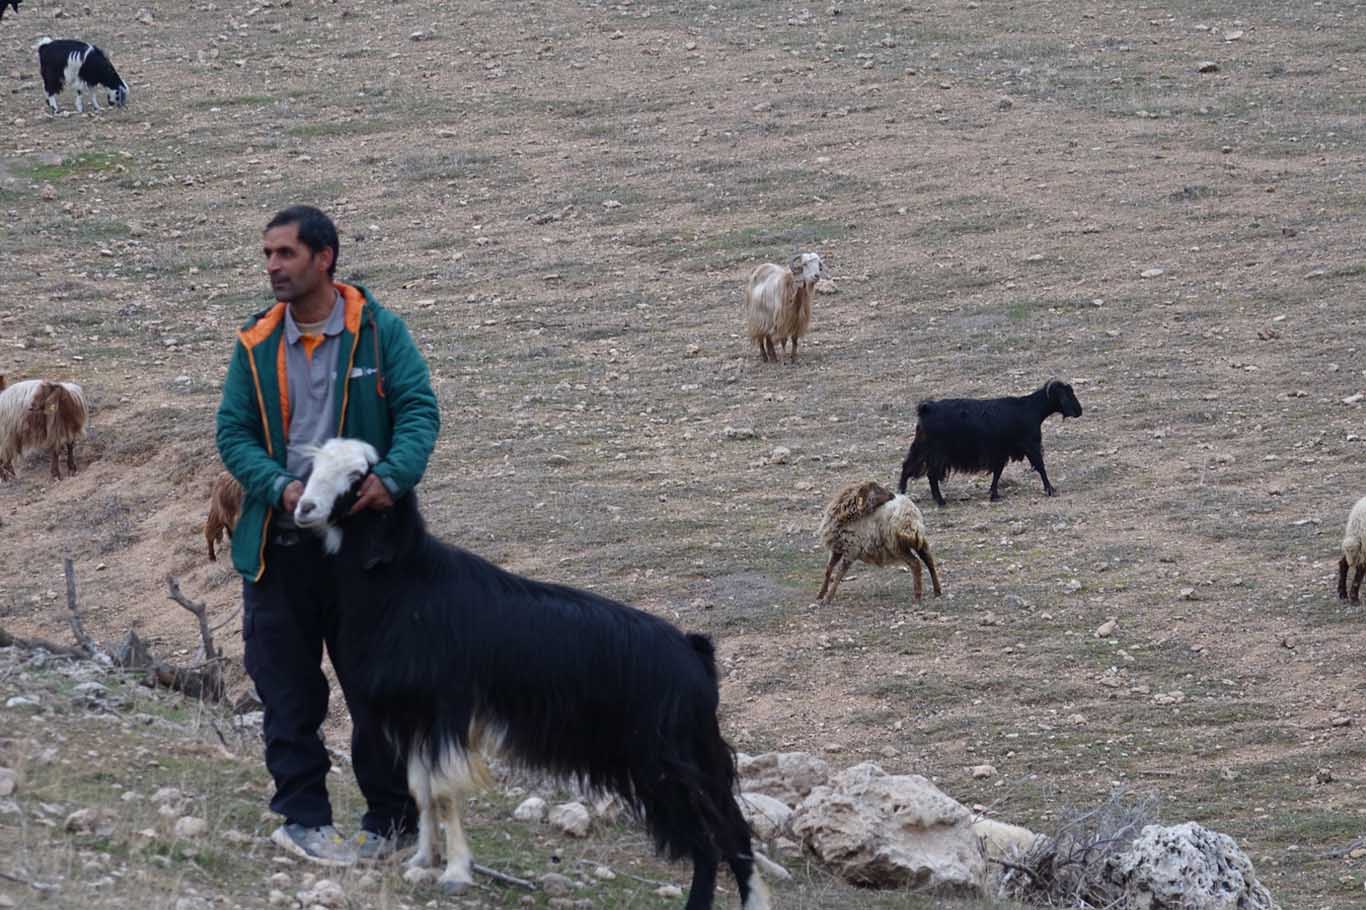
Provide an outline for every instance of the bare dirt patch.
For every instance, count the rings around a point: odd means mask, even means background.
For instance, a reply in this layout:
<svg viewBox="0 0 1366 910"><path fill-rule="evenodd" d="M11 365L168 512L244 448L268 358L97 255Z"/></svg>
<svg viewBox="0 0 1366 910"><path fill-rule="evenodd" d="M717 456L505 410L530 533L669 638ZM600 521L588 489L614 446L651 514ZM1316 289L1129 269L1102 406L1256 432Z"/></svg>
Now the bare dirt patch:
<svg viewBox="0 0 1366 910"><path fill-rule="evenodd" d="M215 462L211 422L236 325L267 302L256 249L262 223L286 202L311 201L334 213L343 231L340 275L363 281L407 319L429 359L443 405L443 436L421 494L434 529L519 571L602 590L715 636L723 659L725 724L740 749L810 748L934 776L954 796L1035 828L1118 785L1161 792L1164 818L1193 819L1239 838L1286 906L1349 907L1362 891L1355 862L1324 855L1362 832L1363 613L1332 596L1335 553L1363 451L1358 322L1365 121L1360 3L1195 2L1169 8L1086 4L573 4L263 3L250 9L148 2L152 26L98 0L53 19L40 7L4 21L0 257L0 373L79 379L95 403L82 474L55 485L35 459L0 490L0 623L15 632L61 637L61 554L75 556L92 634L135 628L159 650L194 647L194 628L160 590L167 570L223 615L237 603L232 571L206 561L200 531ZM1054 500L1018 465L990 504L984 479L952 478L947 509L926 512L947 596L915 606L906 574L859 569L830 609L811 608L824 560L813 535L823 500L843 480L896 477L921 396L1027 393L1052 375L1073 381L1086 416L1044 427ZM750 267L816 249L837 278L817 302L801 365L764 366L743 341L739 290ZM29 43L59 31L101 44L134 88L125 112L46 118ZM965 768L988 760L1000 778L975 782ZM787 464L766 463L775 445L793 450Z"/></svg>

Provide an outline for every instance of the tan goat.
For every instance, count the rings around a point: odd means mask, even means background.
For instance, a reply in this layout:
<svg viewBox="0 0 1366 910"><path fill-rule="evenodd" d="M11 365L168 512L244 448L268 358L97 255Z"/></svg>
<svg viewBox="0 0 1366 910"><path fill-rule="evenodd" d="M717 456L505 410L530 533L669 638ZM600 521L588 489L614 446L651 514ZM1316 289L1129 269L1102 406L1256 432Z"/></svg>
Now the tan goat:
<svg viewBox="0 0 1366 910"><path fill-rule="evenodd" d="M816 253L800 253L792 259L787 267L767 262L755 268L750 276L746 292L746 318L749 337L758 345L763 361L779 362L779 355L774 344L775 338L785 353L788 339L792 342L791 362L796 363L798 339L807 332L811 318L811 297L819 280L829 276L822 261Z"/></svg>
<svg viewBox="0 0 1366 910"><path fill-rule="evenodd" d="M209 510L205 526L205 535L210 560L216 560L215 544L221 544L225 532L230 540L240 512L243 491L238 481L228 471L223 471L215 479L212 486Z"/></svg>

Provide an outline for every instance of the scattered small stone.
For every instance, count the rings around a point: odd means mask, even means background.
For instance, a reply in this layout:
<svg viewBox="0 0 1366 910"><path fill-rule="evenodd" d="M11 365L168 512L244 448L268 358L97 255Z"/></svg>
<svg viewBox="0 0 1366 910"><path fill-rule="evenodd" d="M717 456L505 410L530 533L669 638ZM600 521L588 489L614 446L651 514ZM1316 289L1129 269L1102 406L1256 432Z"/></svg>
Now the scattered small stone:
<svg viewBox="0 0 1366 910"><path fill-rule="evenodd" d="M293 901L287 894L277 889L270 889L268 896L268 903L272 906L278 906L280 907L292 905Z"/></svg>
<svg viewBox="0 0 1366 910"><path fill-rule="evenodd" d="M1337 728L1350 726L1352 723L1352 718L1344 715L1339 715L1331 717L1330 722L1331 726Z"/></svg>
<svg viewBox="0 0 1366 910"><path fill-rule="evenodd" d="M1198 72L1203 73L1214 73L1219 71L1220 67L1215 61L1203 61L1198 64Z"/></svg>
<svg viewBox="0 0 1366 910"><path fill-rule="evenodd" d="M1144 270L1140 273L1140 277L1144 279L1150 279L1160 277L1165 274L1165 270L1161 268L1150 268Z"/></svg>
<svg viewBox="0 0 1366 910"><path fill-rule="evenodd" d="M570 802L553 807L548 814L548 822L558 830L567 835L580 838L587 836L591 825L591 816L587 808L579 802Z"/></svg>
<svg viewBox="0 0 1366 910"><path fill-rule="evenodd" d="M969 770L972 778L980 780L995 777L998 771L991 764L983 764L974 766Z"/></svg>
<svg viewBox="0 0 1366 910"><path fill-rule="evenodd" d="M658 896L666 898L681 898L683 893L681 888L672 884L668 884L657 888L654 893Z"/></svg>
<svg viewBox="0 0 1366 910"><path fill-rule="evenodd" d="M1352 405L1359 403L1366 397L1363 393L1359 392L1341 399L1343 404Z"/></svg>
<svg viewBox="0 0 1366 910"><path fill-rule="evenodd" d="M1245 34L1244 30L1239 29L1237 30L1231 30L1224 33L1223 37L1225 41L1232 42L1237 41L1243 38Z"/></svg>
<svg viewBox="0 0 1366 910"><path fill-rule="evenodd" d="M1063 590L1067 593L1075 593L1081 590L1082 584L1078 579L1072 579L1063 584Z"/></svg>
<svg viewBox="0 0 1366 910"><path fill-rule="evenodd" d="M6 768L0 768L0 797L8 797L14 793L17 787L17 775L12 769Z"/></svg>
<svg viewBox="0 0 1366 910"><path fill-rule="evenodd" d="M1323 784L1332 783L1335 779L1331 768L1319 768L1315 774L1314 781L1318 784Z"/></svg>
<svg viewBox="0 0 1366 910"><path fill-rule="evenodd" d="M57 196L57 193L54 187L49 183L45 183L40 190L40 194L42 199L49 201L55 200Z"/></svg>
<svg viewBox="0 0 1366 910"><path fill-rule="evenodd" d="M403 878L409 885L419 886L434 881L438 875L438 870L424 867L407 867L403 874Z"/></svg>
<svg viewBox="0 0 1366 910"><path fill-rule="evenodd" d="M752 106L751 111L757 113L763 113L773 110L773 103L768 101L763 101Z"/></svg>
<svg viewBox="0 0 1366 910"><path fill-rule="evenodd" d="M999 97L995 103L996 110L1001 111L1007 111L1013 109L1013 100L1008 97Z"/></svg>
<svg viewBox="0 0 1366 910"><path fill-rule="evenodd" d="M337 883L329 879L319 879L307 892L301 892L297 895L298 899L307 905L319 906L327 908L336 908L344 906L346 902L345 893L342 887Z"/></svg>
<svg viewBox="0 0 1366 910"><path fill-rule="evenodd" d="M623 207L621 202L613 199L609 199L602 202L602 208L611 210Z"/></svg>
<svg viewBox="0 0 1366 910"><path fill-rule="evenodd" d="M174 910L212 910L212 903L204 898L193 896L179 897L174 904Z"/></svg>
<svg viewBox="0 0 1366 910"><path fill-rule="evenodd" d="M206 819L190 816L183 816L175 822L173 832L177 838L191 839L203 836L208 831L208 825Z"/></svg>
<svg viewBox="0 0 1366 910"><path fill-rule="evenodd" d="M758 434L752 427L741 427L725 426L723 429L723 435L729 439L750 439L757 438Z"/></svg>
<svg viewBox="0 0 1366 910"><path fill-rule="evenodd" d="M1107 638L1115 633L1117 626L1117 620L1110 619L1097 628L1094 633L1097 638Z"/></svg>
<svg viewBox="0 0 1366 910"><path fill-rule="evenodd" d="M291 878L287 873L279 872L272 875L268 880L270 885L276 888L288 888L291 884Z"/></svg>
<svg viewBox="0 0 1366 910"><path fill-rule="evenodd" d="M67 832L81 834L87 834L94 833L101 820L100 811L94 808L84 808L71 813L65 820L64 827Z"/></svg>
<svg viewBox="0 0 1366 910"><path fill-rule="evenodd" d="M594 877L604 881L608 881L616 879L616 873L610 868L604 865L598 865L593 870Z"/></svg>
<svg viewBox="0 0 1366 910"><path fill-rule="evenodd" d="M564 466L570 464L571 460L569 457L562 454L552 454L546 458L546 463L551 466Z"/></svg>
<svg viewBox="0 0 1366 910"><path fill-rule="evenodd" d="M778 465L787 464L791 455L791 451L788 447L778 446L773 449L768 460L770 464Z"/></svg>
<svg viewBox="0 0 1366 910"><path fill-rule="evenodd" d="M523 821L540 822L546 819L546 801L538 796L530 796L514 809L513 815L515 819Z"/></svg>
<svg viewBox="0 0 1366 910"><path fill-rule="evenodd" d="M179 789L172 787L161 787L151 796L151 802L159 804L163 804L175 802L179 802L182 797L182 793Z"/></svg>
<svg viewBox="0 0 1366 910"><path fill-rule="evenodd" d="M1184 587L1180 589L1179 594L1180 599L1186 601L1194 601L1198 599L1195 588L1191 587Z"/></svg>
<svg viewBox="0 0 1366 910"><path fill-rule="evenodd" d="M575 888L575 882L570 878L559 873L550 872L540 876L540 884L546 894L552 896L565 896L571 894Z"/></svg>

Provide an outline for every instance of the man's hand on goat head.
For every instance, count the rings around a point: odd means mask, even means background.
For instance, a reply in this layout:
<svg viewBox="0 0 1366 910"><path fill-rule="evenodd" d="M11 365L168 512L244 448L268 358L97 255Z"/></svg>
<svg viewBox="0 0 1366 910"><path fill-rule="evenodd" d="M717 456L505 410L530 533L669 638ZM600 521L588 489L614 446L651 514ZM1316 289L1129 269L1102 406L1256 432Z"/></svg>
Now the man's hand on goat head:
<svg viewBox="0 0 1366 910"><path fill-rule="evenodd" d="M365 509L386 510L393 507L394 503L388 489L380 478L372 473L366 477L361 486L358 497L349 514L355 514Z"/></svg>
<svg viewBox="0 0 1366 910"><path fill-rule="evenodd" d="M299 500L304 492L304 486L302 482L298 480L293 480L288 483L281 494L281 504L284 510L291 514L294 512Z"/></svg>

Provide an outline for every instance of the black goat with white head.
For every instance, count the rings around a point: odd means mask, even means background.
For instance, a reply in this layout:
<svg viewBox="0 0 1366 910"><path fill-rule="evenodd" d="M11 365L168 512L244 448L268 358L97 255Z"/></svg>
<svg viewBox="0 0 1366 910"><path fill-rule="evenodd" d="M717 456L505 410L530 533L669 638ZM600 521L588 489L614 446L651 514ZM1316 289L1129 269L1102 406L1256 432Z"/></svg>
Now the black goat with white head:
<svg viewBox="0 0 1366 910"><path fill-rule="evenodd" d="M922 401L917 408L918 422L913 440L902 467L898 490L904 494L909 479L927 476L932 495L939 506L947 504L938 485L949 473L993 473L989 498L999 500L998 483L1007 462L1026 459L1041 478L1046 495L1055 495L1044 466L1041 431L1041 422L1054 413L1078 419L1083 410L1070 384L1052 379L1031 395L981 399L943 399Z"/></svg>
<svg viewBox="0 0 1366 910"><path fill-rule="evenodd" d="M19 6L22 0L0 0L0 19L3 19L5 9L8 5L17 15Z"/></svg>
<svg viewBox="0 0 1366 910"><path fill-rule="evenodd" d="M38 52L40 71L47 99L53 113L59 112L58 97L67 85L73 88L77 113L84 112L83 96L89 94L93 110L100 111L96 92L102 88L107 94L109 104L122 109L128 101L129 89L105 54L98 47L83 41L68 39L55 40L45 37L33 46Z"/></svg>
<svg viewBox="0 0 1366 910"><path fill-rule="evenodd" d="M719 863L724 860L736 877L744 910L769 909L768 890L755 870L750 831L735 801L736 768L733 753L721 735L717 718L719 699L712 643L703 635L686 635L659 618L586 591L524 579L427 534L413 493L400 497L391 510L349 513L360 485L379 455L357 439L333 439L316 451L311 475L295 510L296 523L324 535L326 551L333 554L339 601L338 655L357 677L357 697L365 698L407 762L409 786L420 811L417 850L408 865L422 867L436 864L436 827L446 825L446 866L438 882L447 893L460 893L472 886L472 857L461 827L459 803L489 773L480 752L487 750L523 767L577 779L590 789L614 792L642 816L658 847L675 857L691 856L695 868L686 910L711 908Z"/></svg>

